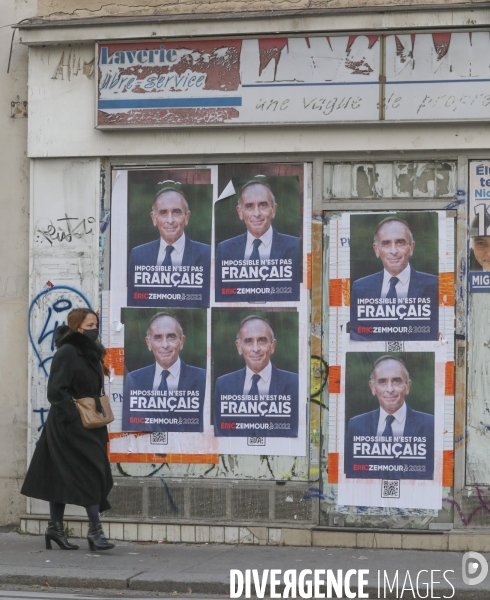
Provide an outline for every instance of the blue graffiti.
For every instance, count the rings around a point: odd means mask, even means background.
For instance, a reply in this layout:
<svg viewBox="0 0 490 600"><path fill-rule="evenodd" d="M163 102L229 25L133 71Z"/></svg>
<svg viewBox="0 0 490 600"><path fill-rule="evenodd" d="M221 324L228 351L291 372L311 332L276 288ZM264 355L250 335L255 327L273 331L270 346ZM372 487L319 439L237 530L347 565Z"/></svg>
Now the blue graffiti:
<svg viewBox="0 0 490 600"><path fill-rule="evenodd" d="M443 208L446 210L448 210L453 209L460 205L465 203L465 199L464 198L460 198L450 203Z"/></svg>
<svg viewBox="0 0 490 600"><path fill-rule="evenodd" d="M101 222L100 225L100 233L103 234L104 234L111 221L111 214L109 210L107 213L107 214Z"/></svg>
<svg viewBox="0 0 490 600"><path fill-rule="evenodd" d="M71 299L64 297L59 298L59 292L67 292L71 295L73 294L85 304L88 308L92 308L90 303L86 297L79 291L74 288L67 286L54 286L39 293L32 302L29 308L29 324L28 333L30 342L38 361L38 367L42 370L47 378L48 374L46 366L52 359L55 351L54 336L54 332L58 326L66 323L64 317L72 308L74 303ZM48 301L45 318L41 333L35 340L32 329L32 316L35 308L40 306L39 301L51 293L55 294L55 299L51 302ZM46 358L41 358L41 346L47 339L49 342L49 347L50 355Z"/></svg>
<svg viewBox="0 0 490 600"><path fill-rule="evenodd" d="M324 494L320 488L309 487L308 492L310 493L305 494L302 499L303 501L313 499L319 499L325 501L326 499L325 495Z"/></svg>
<svg viewBox="0 0 490 600"><path fill-rule="evenodd" d="M44 427L46 422L43 415L49 413L49 409L42 408L38 409L33 409L34 414L35 413L39 413L41 422L41 424L37 429L38 432L42 430Z"/></svg>

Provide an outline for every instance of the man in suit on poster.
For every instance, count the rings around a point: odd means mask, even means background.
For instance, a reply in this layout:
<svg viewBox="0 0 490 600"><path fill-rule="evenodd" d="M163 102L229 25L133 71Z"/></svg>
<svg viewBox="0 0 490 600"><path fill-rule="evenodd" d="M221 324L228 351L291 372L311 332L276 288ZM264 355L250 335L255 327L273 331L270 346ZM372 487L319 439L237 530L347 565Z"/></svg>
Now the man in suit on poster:
<svg viewBox="0 0 490 600"><path fill-rule="evenodd" d="M237 396L260 397L262 402L276 401L279 397L288 398L291 404L291 420L292 426L287 435L290 438L294 427L297 431L297 418L299 385L298 374L279 369L271 362L270 358L274 353L276 345L276 340L271 326L267 320L254 314L245 318L240 324L235 344L239 355L244 357L245 367L237 371L221 376L216 380L214 397L215 427L218 434L223 435L219 428L219 424L222 418L220 407L222 397L229 396ZM246 431L242 435L247 436Z"/></svg>
<svg viewBox="0 0 490 600"><path fill-rule="evenodd" d="M247 232L218 244L216 255L216 264L218 269L222 261L233 260L244 260L291 259L295 270L299 268L300 244L300 238L279 233L271 226L277 210L277 206L273 192L267 183L256 180L251 180L244 185L238 198L237 211L239 218L246 224Z"/></svg>
<svg viewBox="0 0 490 600"><path fill-rule="evenodd" d="M131 250L128 266L127 285L128 290L127 299L128 306L137 306L141 304L135 296L139 288L135 287L134 280L137 266L198 267L203 268L202 306L209 306L209 281L211 254L211 249L209 245L194 241L185 236L184 229L188 225L191 215L186 198L182 192L168 186L157 192L150 215L154 226L158 229L160 235L159 239L136 247ZM173 302L159 301L159 305L172 305ZM147 301L142 305L148 305Z"/></svg>
<svg viewBox="0 0 490 600"><path fill-rule="evenodd" d="M347 478L390 478L399 479L400 475L396 473L390 475L382 471L373 472L368 470L354 469L355 461L362 466L369 463L395 465L402 458L391 456L382 460L377 454L367 459L354 458L354 438L361 437L369 438L382 437L386 439L401 438L425 438L426 459L422 461L410 460L414 464L423 464L425 470L421 471L423 477L405 474L403 478L416 478L431 479L433 475L434 461L434 415L414 410L404 400L408 396L412 384L407 367L401 359L393 355L386 355L379 358L374 362L369 382L372 395L377 397L379 404L377 409L351 418L348 423L345 439L345 472Z"/></svg>
<svg viewBox="0 0 490 600"><path fill-rule="evenodd" d="M375 232L373 246L376 257L380 258L384 269L379 272L354 281L352 285L350 303L351 309L350 338L354 340L362 340L371 341L385 338L378 336L364 335L357 330L363 325L358 321L357 310L359 300L387 298L392 299L421 298L430 299L431 321L433 331L427 339L437 339L438 307L438 277L434 275L417 271L410 265L409 260L415 250L415 242L409 226L406 222L396 217L387 217L378 224ZM398 339L397 336L389 335L387 339Z"/></svg>
<svg viewBox="0 0 490 600"><path fill-rule="evenodd" d="M180 359L180 351L184 348L185 337L182 326L176 317L168 313L160 312L153 316L149 323L146 338L146 343L149 351L153 353L155 360L154 364L128 373L125 378L124 387L124 400L129 399L131 390L158 391L167 391L170 396L172 391L184 391L189 390L198 391L200 402L204 402L206 382L206 370L201 368L188 365Z"/></svg>

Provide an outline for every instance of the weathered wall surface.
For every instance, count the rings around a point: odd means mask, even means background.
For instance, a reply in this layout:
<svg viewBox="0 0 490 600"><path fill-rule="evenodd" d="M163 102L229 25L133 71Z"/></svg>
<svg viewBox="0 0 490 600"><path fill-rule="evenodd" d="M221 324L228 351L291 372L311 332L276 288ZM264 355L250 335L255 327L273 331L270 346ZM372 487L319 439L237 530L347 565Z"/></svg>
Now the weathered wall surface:
<svg viewBox="0 0 490 600"><path fill-rule="evenodd" d="M490 477L488 455L488 449L490 433L490 398L489 394L490 380L490 330L487 319L479 319L478 315L487 315L490 307L490 299L488 294L470 294L470 315L477 317L469 320L469 330L468 334L469 346L468 363L467 434L466 479L467 485L490 485Z"/></svg>
<svg viewBox="0 0 490 600"><path fill-rule="evenodd" d="M2 4L2 15L0 23L0 53L2 57L2 68L0 72L0 138L2 142L0 152L0 179L2 183L0 194L1 217L0 224L0 338L2 342L0 349L0 457L0 524L19 522L19 515L25 511L25 499L18 493L26 469L27 371L28 252L29 202L29 162L26 156L27 136L26 100L27 96L27 48L18 44L16 35L10 59L10 72L7 73L12 31L9 25L36 14L36 0L16 0Z"/></svg>
<svg viewBox="0 0 490 600"><path fill-rule="evenodd" d="M433 4L478 4L481 0L462 2L458 0L437 0L430 2L426 0L406 0L402 1L392 0L221 0L147 0L122 0L118 2L109 3L98 0L86 0L77 2L76 8L70 0L38 0L38 13L40 17L52 19L65 19L112 16L145 16L175 14L191 14L247 12L261 11L296 10L327 8L333 9L366 7L373 6L412 6Z"/></svg>

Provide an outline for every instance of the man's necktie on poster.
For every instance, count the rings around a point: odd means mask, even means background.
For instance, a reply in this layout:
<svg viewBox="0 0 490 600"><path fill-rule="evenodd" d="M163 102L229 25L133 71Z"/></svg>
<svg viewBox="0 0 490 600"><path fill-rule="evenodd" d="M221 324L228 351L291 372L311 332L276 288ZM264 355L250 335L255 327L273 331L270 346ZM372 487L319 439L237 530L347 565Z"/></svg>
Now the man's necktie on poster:
<svg viewBox="0 0 490 600"><path fill-rule="evenodd" d="M172 266L171 255L174 250L174 248L172 245L168 245L165 250L165 257L163 261L162 266Z"/></svg>
<svg viewBox="0 0 490 600"><path fill-rule="evenodd" d="M253 250L250 256L250 260L260 260L259 250L258 249L262 242L260 239L254 239L253 244Z"/></svg>
<svg viewBox="0 0 490 600"><path fill-rule="evenodd" d="M382 436L387 437L393 437L392 424L395 419L396 418L392 415L388 415L386 418L386 424Z"/></svg>
<svg viewBox="0 0 490 600"><path fill-rule="evenodd" d="M252 396L258 396L259 394L258 386L258 382L261 378L259 374L254 374L252 378L252 384L249 391L249 395Z"/></svg>
<svg viewBox="0 0 490 600"><path fill-rule="evenodd" d="M397 294L395 286L399 282L399 278L395 277L391 277L389 290L386 297L395 299L397 298Z"/></svg>
<svg viewBox="0 0 490 600"><path fill-rule="evenodd" d="M168 394L168 388L167 379L170 373L168 370L163 370L161 376L161 381L158 390L162 392L167 392Z"/></svg>

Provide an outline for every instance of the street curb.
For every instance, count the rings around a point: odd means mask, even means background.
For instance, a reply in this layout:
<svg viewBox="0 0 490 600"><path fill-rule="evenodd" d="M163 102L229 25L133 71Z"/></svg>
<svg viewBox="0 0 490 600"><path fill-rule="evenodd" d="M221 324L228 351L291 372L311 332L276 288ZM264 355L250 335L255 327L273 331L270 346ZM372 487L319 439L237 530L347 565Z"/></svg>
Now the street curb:
<svg viewBox="0 0 490 600"><path fill-rule="evenodd" d="M75 577L52 575L41 576L37 575L0 574L0 584L17 585L52 587L83 588L92 590L97 588L112 589L129 589L129 579L102 579L82 577Z"/></svg>
<svg viewBox="0 0 490 600"><path fill-rule="evenodd" d="M80 577L49 576L4 574L0 576L0 584L52 587L81 588L86 590L103 589L110 589L170 593L174 592L186 594L200 594L229 595L229 583L219 582L154 581L134 579L103 579ZM454 598L458 600L488 600L490 592L486 589L466 589L434 588L434 598ZM372 600L379 598L377 587L367 587L363 589ZM398 598L395 591L380 597L392 600ZM265 596L269 596L270 589L267 585ZM352 592L357 592L356 588L352 588ZM278 592L282 586L277 586Z"/></svg>

